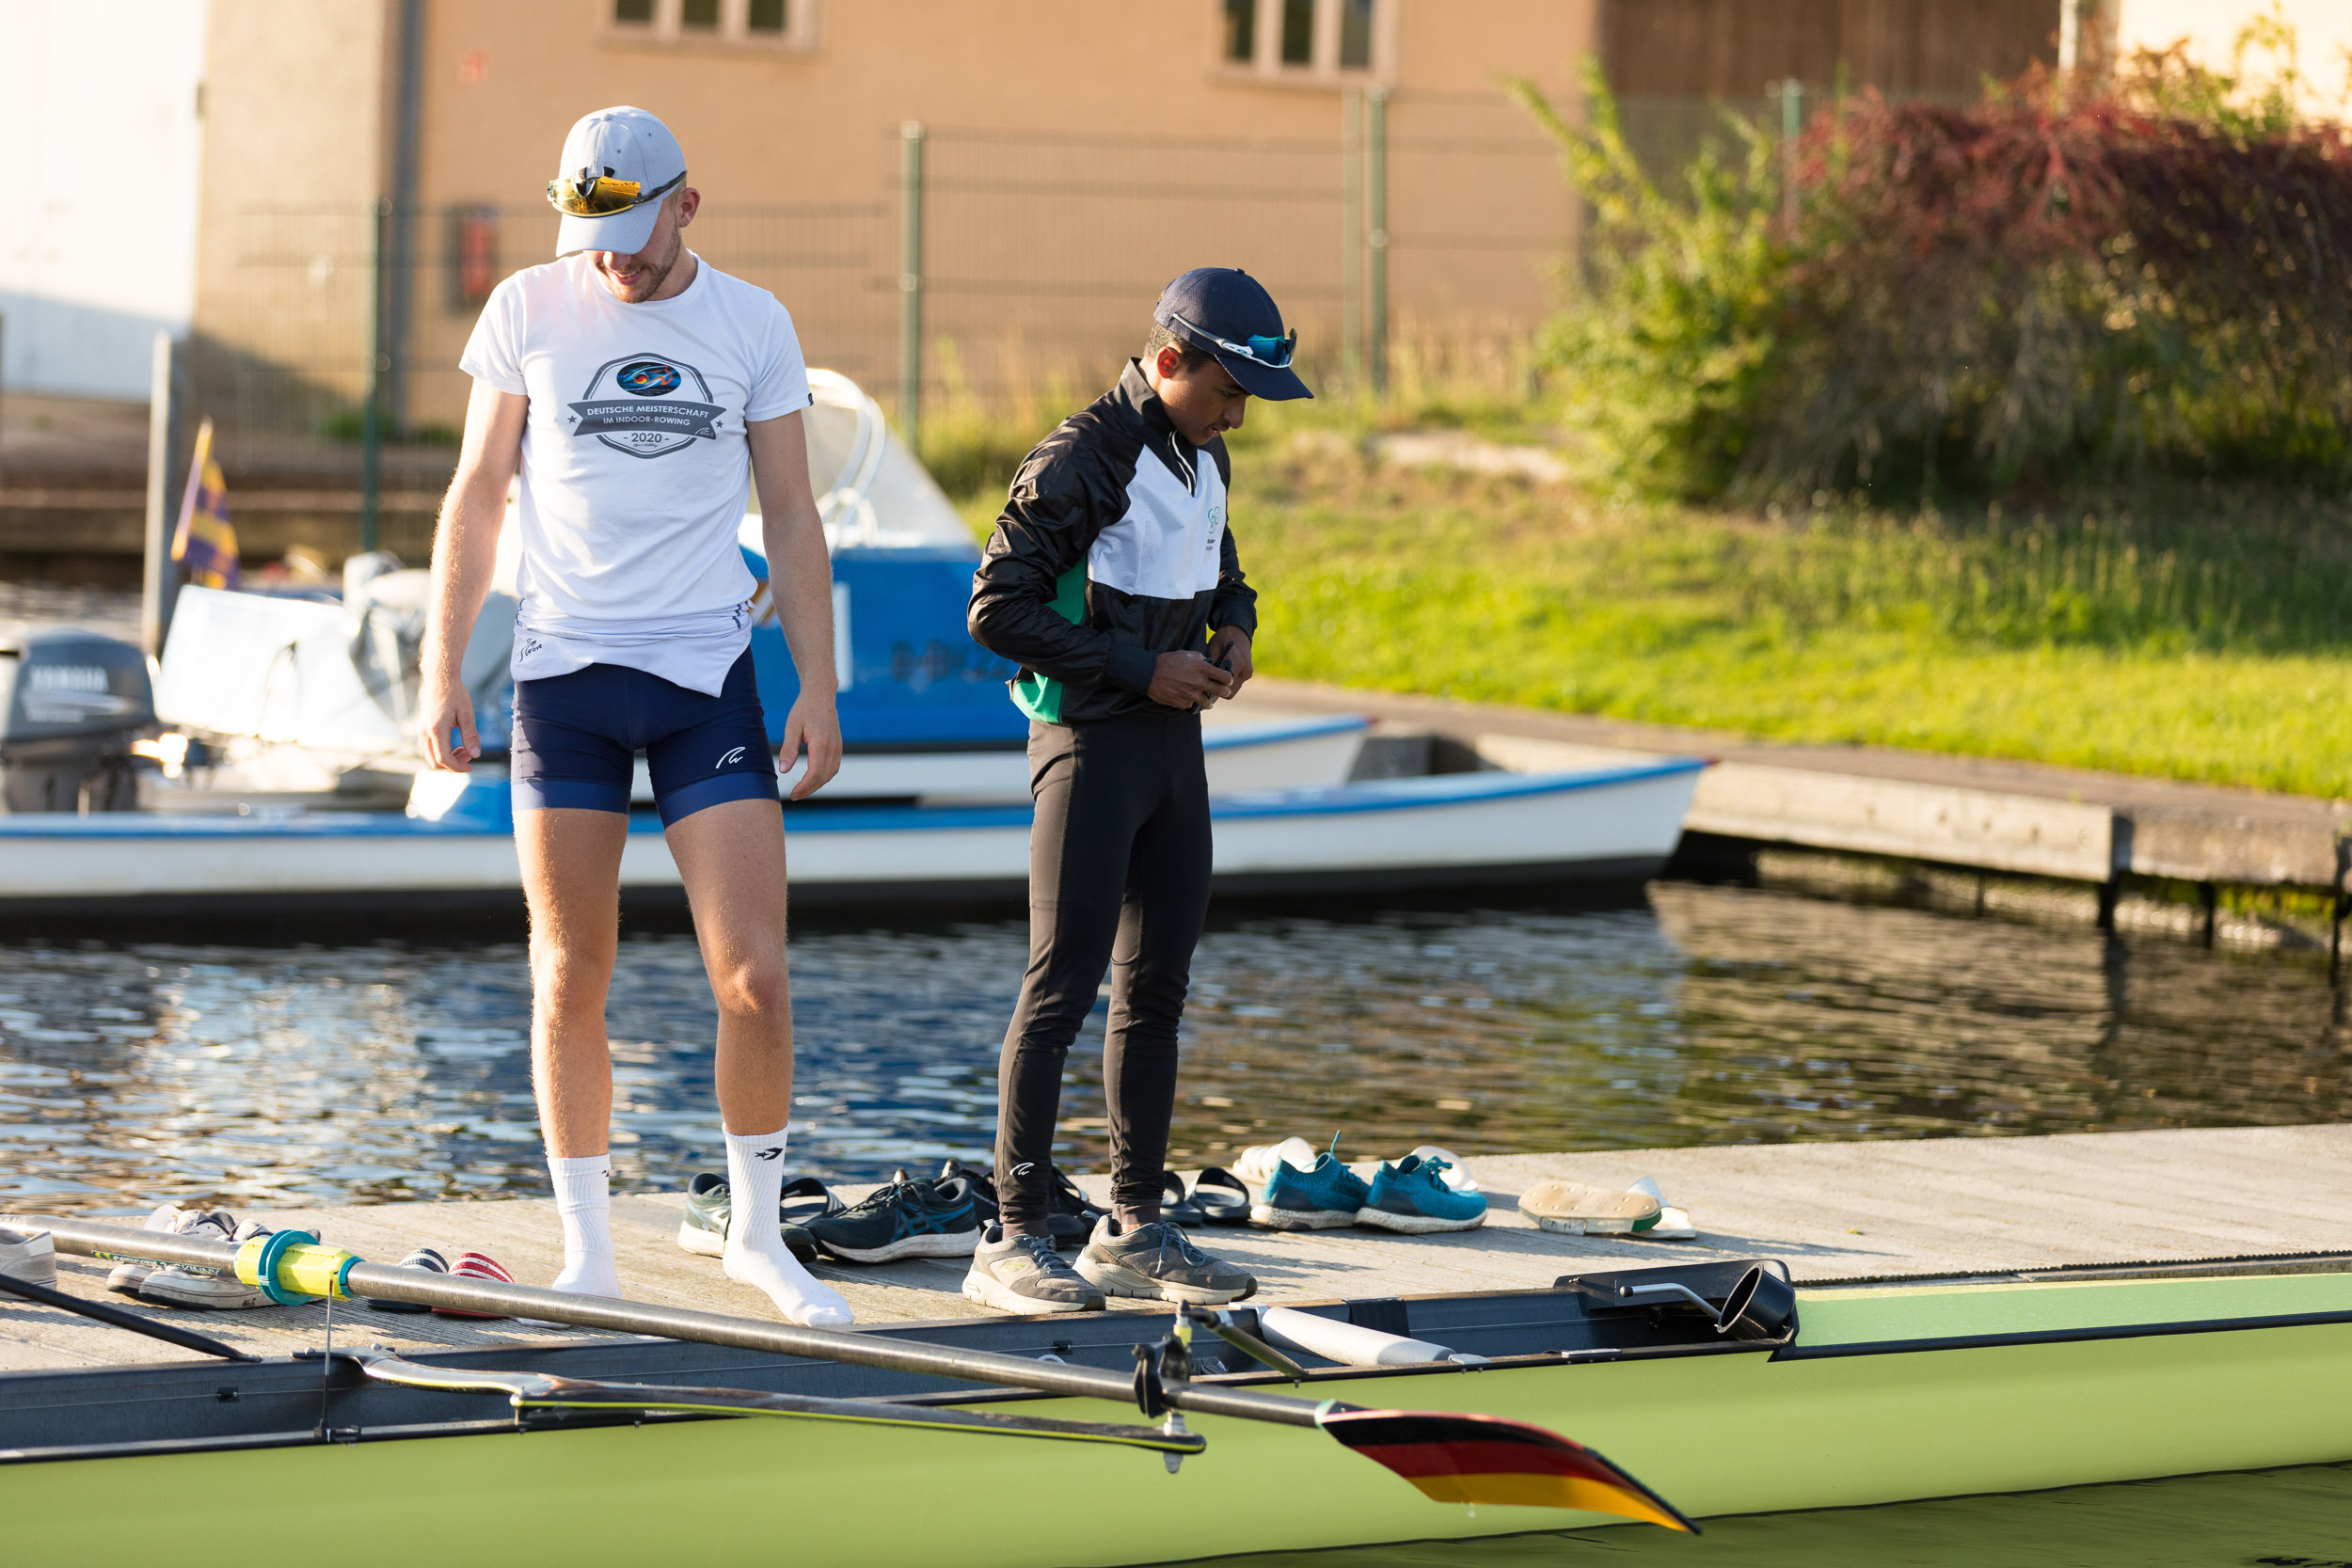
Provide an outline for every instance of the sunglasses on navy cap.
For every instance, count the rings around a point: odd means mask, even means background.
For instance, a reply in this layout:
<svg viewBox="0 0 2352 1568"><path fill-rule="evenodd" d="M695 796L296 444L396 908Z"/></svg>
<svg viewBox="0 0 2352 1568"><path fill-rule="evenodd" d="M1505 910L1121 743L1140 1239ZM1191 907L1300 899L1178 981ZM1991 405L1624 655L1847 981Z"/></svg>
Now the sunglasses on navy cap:
<svg viewBox="0 0 2352 1568"><path fill-rule="evenodd" d="M1256 364L1272 369L1286 369L1292 364L1297 333L1295 327L1284 338L1254 334L1239 343L1208 332L1174 310L1168 310L1165 324L1188 335L1202 346L1235 355Z"/></svg>

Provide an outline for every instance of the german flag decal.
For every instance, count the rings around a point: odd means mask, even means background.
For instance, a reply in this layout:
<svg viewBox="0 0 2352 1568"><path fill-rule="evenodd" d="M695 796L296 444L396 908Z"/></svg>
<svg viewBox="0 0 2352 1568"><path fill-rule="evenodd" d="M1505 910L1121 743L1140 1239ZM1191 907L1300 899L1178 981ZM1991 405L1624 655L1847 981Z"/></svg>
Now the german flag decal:
<svg viewBox="0 0 2352 1568"><path fill-rule="evenodd" d="M1657 1494L1593 1450L1537 1427L1496 1417L1336 1408L1318 1414L1319 1426L1341 1443L1402 1476L1434 1500L1477 1504L1539 1506L1609 1513L1695 1534L1698 1528Z"/></svg>

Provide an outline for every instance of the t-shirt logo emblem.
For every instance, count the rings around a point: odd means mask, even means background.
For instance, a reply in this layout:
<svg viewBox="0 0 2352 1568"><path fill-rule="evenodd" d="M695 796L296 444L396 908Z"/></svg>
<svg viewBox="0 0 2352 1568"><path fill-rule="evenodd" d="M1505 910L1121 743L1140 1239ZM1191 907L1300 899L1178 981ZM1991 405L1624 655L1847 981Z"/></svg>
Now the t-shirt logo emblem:
<svg viewBox="0 0 2352 1568"><path fill-rule="evenodd" d="M667 358L640 353L607 362L594 373L580 402L569 403L575 436L592 436L612 450L636 457L653 458L689 448L696 438L717 440L716 423L728 410L714 402L709 386L697 369ZM687 396L689 381L703 401Z"/></svg>
<svg viewBox="0 0 2352 1568"><path fill-rule="evenodd" d="M665 395L678 389L682 383L680 373L675 367L655 360L643 360L621 367L614 376L616 384L621 389L639 396Z"/></svg>

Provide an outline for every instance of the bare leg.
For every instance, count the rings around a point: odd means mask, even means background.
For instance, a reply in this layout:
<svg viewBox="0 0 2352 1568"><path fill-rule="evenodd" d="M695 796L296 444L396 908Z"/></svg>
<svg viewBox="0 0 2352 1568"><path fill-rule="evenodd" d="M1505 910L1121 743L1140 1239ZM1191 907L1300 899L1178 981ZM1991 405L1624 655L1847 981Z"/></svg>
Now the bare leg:
<svg viewBox="0 0 2352 1568"><path fill-rule="evenodd" d="M607 1297L621 1294L610 1228L608 1156L612 1084L604 1012L617 945L617 881L628 819L619 813L577 809L544 809L517 813L516 835L531 918L531 958L533 986L532 1054L533 1080L564 1244L564 1266L553 1283L555 1289Z"/></svg>
<svg viewBox="0 0 2352 1568"><path fill-rule="evenodd" d="M707 807L669 826L666 838L683 878L719 1016L715 1080L727 1142L731 1213L723 1262L729 1277L762 1289L787 1316L806 1325L842 1325L853 1321L847 1302L797 1263L782 1241L777 1210L791 1102L792 1031L786 958L787 913L785 840L779 805L772 800L732 800Z"/></svg>
<svg viewBox="0 0 2352 1568"><path fill-rule="evenodd" d="M622 814L579 809L518 811L516 829L530 917L530 955L533 992L532 1053L534 1090L548 1153L560 1157L600 1155L608 1148L612 1082L603 1014L617 947L619 863L628 824Z"/></svg>
<svg viewBox="0 0 2352 1568"><path fill-rule="evenodd" d="M685 882L698 940L719 1013L715 1082L724 1125L730 1133L750 1134L783 1128L789 1120L792 1079L792 1031L786 958L787 921L786 860L780 808L771 801L735 800L705 808L669 827L666 837Z"/></svg>

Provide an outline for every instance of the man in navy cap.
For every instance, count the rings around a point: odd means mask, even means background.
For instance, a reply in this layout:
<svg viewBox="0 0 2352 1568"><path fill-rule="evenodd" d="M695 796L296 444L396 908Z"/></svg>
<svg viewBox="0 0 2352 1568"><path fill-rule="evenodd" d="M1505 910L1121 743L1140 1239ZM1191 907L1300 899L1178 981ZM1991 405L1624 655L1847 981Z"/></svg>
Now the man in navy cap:
<svg viewBox="0 0 2352 1568"><path fill-rule="evenodd" d="M1102 1309L1105 1294L1216 1305L1253 1293L1256 1282L1243 1270L1201 1252L1159 1209L1177 1073L1178 1032L1211 884L1212 843L1199 713L1251 677L1255 606L1226 522L1230 466L1222 433L1240 427L1250 396L1284 401L1312 395L1291 368L1295 340L1265 289L1238 269L1200 268L1179 277L1162 294L1144 350L1111 390L1062 423L1022 464L976 579L968 626L979 644L1023 666L1012 694L1031 721L1029 750L1036 811L1031 844L1029 966L1002 1052L995 1173L1002 1218L984 1234L963 1291L975 1302L1022 1313ZM1104 1063L1114 1171L1113 1203L1073 1267L1053 1250L1051 1154L1066 1055L1109 970L1113 978Z"/></svg>

